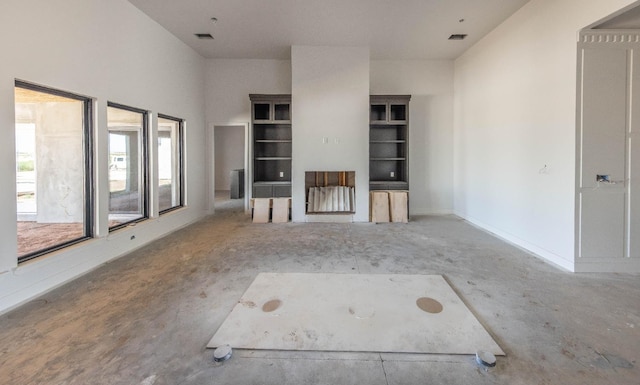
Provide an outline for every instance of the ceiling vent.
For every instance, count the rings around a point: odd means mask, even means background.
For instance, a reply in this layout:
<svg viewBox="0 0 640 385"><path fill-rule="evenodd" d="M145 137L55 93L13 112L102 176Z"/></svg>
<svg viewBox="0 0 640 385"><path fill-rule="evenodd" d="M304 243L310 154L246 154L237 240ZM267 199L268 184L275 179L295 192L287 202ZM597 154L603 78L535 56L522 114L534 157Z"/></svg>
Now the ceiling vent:
<svg viewBox="0 0 640 385"><path fill-rule="evenodd" d="M447 39L452 40L464 40L467 36L467 34L453 34Z"/></svg>
<svg viewBox="0 0 640 385"><path fill-rule="evenodd" d="M198 39L209 40L213 40L214 38L211 34L207 33L196 33L195 35Z"/></svg>

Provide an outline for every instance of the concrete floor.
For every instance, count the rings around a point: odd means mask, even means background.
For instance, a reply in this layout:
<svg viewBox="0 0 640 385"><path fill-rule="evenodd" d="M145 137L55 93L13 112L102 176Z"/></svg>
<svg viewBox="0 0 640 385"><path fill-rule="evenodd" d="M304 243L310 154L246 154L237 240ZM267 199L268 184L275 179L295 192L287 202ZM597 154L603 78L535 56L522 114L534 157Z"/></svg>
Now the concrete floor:
<svg viewBox="0 0 640 385"><path fill-rule="evenodd" d="M236 201L219 202L217 214L102 267L7 314L0 316L0 383L5 384L332 384L618 384L640 384L640 277L636 275L606 274L570 274L559 270L453 216L413 218L410 224L312 224L252 225ZM204 347L258 272L288 272L442 274L508 355L498 358L497 367L487 370L476 365L473 356L450 356L397 354L248 351L235 350L232 359L220 365L212 362L213 352Z"/></svg>

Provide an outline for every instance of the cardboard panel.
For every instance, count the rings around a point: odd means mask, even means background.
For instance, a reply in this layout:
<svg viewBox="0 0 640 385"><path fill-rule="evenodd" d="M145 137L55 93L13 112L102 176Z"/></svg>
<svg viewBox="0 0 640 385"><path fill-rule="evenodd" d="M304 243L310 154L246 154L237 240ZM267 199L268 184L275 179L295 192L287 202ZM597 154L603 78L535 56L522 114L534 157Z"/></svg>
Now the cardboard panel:
<svg viewBox="0 0 640 385"><path fill-rule="evenodd" d="M285 223L289 221L289 216L290 198L273 198L272 223Z"/></svg>
<svg viewBox="0 0 640 385"><path fill-rule="evenodd" d="M269 223L269 218L271 199L269 198L255 198L254 201L253 219L253 223Z"/></svg>
<svg viewBox="0 0 640 385"><path fill-rule="evenodd" d="M390 206L391 218L391 222L408 223L408 192L404 191L390 191L389 194Z"/></svg>
<svg viewBox="0 0 640 385"><path fill-rule="evenodd" d="M370 193L371 214L370 217L371 222L379 223L390 222L389 196L388 192L384 191L375 191Z"/></svg>

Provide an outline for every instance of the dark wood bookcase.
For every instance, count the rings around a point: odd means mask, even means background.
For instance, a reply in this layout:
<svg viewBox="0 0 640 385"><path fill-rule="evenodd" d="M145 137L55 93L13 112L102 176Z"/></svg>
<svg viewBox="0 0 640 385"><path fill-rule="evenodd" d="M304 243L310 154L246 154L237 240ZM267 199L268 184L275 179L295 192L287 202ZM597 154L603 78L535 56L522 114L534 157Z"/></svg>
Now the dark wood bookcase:
<svg viewBox="0 0 640 385"><path fill-rule="evenodd" d="M250 94L252 117L253 152L253 169L252 194L253 198L291 197L291 170L292 148L291 105L291 95L278 95Z"/></svg>
<svg viewBox="0 0 640 385"><path fill-rule="evenodd" d="M370 95L370 102L369 167L370 181L370 190L409 190L408 148L409 140L408 130L409 124L409 107L410 95Z"/></svg>

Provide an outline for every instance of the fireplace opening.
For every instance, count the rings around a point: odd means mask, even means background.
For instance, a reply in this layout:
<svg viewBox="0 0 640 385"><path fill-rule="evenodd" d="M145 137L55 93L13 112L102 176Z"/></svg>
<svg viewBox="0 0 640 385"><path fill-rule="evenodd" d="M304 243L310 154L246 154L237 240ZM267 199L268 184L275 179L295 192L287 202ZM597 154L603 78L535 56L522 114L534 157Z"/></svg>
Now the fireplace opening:
<svg viewBox="0 0 640 385"><path fill-rule="evenodd" d="M306 214L351 214L355 213L355 171L310 171L305 172Z"/></svg>

